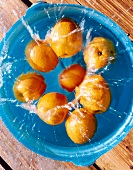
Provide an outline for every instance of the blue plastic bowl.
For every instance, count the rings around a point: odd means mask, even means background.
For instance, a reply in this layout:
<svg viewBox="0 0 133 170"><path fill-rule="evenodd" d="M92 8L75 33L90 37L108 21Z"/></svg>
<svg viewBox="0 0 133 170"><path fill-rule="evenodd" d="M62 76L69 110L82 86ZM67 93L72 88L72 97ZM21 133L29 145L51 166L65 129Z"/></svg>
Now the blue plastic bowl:
<svg viewBox="0 0 133 170"><path fill-rule="evenodd" d="M7 33L0 45L0 58L1 72L0 70L1 86L0 92L1 116L3 121L7 127L11 132L20 142L33 151L46 157L61 161L72 162L77 165L83 166L90 165L95 162L95 160L118 144L127 134L133 126L133 47L129 39L122 29L114 22L106 16L94 10L79 5L61 4L53 4L37 3L27 10L26 15L13 25L13 26ZM71 18L77 22L83 29L84 44L86 41L86 36L89 30L91 30L91 38L98 36L102 36L111 40L112 40L116 48L117 54L116 62L103 71L102 75L106 80L110 87L112 94L112 101L110 107L106 113L96 115L98 122L98 128L96 134L88 143L81 145L74 144L69 138L66 133L64 122L60 125L54 126L47 125L36 115L20 107L20 103L15 100L12 89L14 82L19 75L23 72L25 73L32 70L32 69L25 60L25 55L24 51L26 46L32 38L24 25L23 25L22 20L24 20L32 29L34 33L39 33L40 38L44 39L48 30L62 17L66 17ZM74 97L73 93L67 92L60 87L58 83L58 73L63 69L61 63L55 69L49 73L40 73L45 77L48 87L46 92L53 91L57 91L63 93L67 96L69 101ZM73 63L80 63L84 66L82 51L72 58L61 60L66 67Z"/></svg>

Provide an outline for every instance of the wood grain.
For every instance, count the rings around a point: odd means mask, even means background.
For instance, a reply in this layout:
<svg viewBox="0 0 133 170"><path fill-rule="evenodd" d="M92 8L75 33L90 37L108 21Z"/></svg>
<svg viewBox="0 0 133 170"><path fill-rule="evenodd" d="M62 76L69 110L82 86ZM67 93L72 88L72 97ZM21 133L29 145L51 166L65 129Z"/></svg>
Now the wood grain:
<svg viewBox="0 0 133 170"><path fill-rule="evenodd" d="M126 34L128 34L132 42L133 40L133 6L133 1L131 0L119 0L121 1L115 0L81 0L45 0L45 2L51 3L64 3L79 4L92 8L99 11L104 14L106 15L113 20L124 30ZM38 1L36 0L32 0L30 1L34 3Z"/></svg>
<svg viewBox="0 0 133 170"><path fill-rule="evenodd" d="M14 138L4 125L1 119L0 120L0 155L7 163L13 170L30 170L28 169L35 170L84 170L96 170L94 166L86 167L78 167L74 165L71 163L67 163L56 161L49 159L47 159L41 156L34 153L26 148ZM19 0L13 0L15 1L9 0L0 1L0 41L5 35L5 34L9 29L19 18L25 14L27 7L26 5ZM1 170L3 170L3 167L0 167Z"/></svg>
<svg viewBox="0 0 133 170"><path fill-rule="evenodd" d="M130 132L122 142L113 149L99 158L96 162L101 169L106 168L104 169L111 170L119 170L117 169L124 170L129 170L133 169L133 128Z"/></svg>
<svg viewBox="0 0 133 170"><path fill-rule="evenodd" d="M4 169L0 164L0 170L4 170Z"/></svg>
<svg viewBox="0 0 133 170"><path fill-rule="evenodd" d="M11 166L13 170L30 170L28 169L35 170L96 170L95 166L85 167L78 167L70 163L65 163L48 159L34 153L26 148L15 139L10 133L0 119L0 154L5 161ZM123 0L119 1L115 0L110 2L110 0L82 0L64 0L63 3L70 3L81 4L98 10L107 15L111 18L114 13L113 17L114 21L117 21L126 32L130 34L130 38L133 39L133 30L132 32L133 24L132 18L133 10L133 5L132 0ZM118 145L113 149L99 158L95 163L103 170L129 170L133 169L133 128L125 139ZM27 6L19 0L4 0L0 2L0 19L3 18L0 21L0 40L4 36L7 30L23 15L24 15L27 8ZM57 3L62 2L55 0L52 2ZM36 2L36 0L32 0L32 2ZM49 0L46 2L50 2Z"/></svg>
<svg viewBox="0 0 133 170"><path fill-rule="evenodd" d="M71 163L67 163L56 161L49 159L43 157L34 153L25 147L14 138L9 132L1 120L0 121L0 154L1 156L8 164L13 170L30 170L28 169L35 170L82 170L96 170L95 167L92 166L88 167L78 167L74 165Z"/></svg>
<svg viewBox="0 0 133 170"><path fill-rule="evenodd" d="M0 41L5 35L5 34L8 30L20 17L24 15L27 8L27 6L19 0L11 1L13 0L0 0Z"/></svg>

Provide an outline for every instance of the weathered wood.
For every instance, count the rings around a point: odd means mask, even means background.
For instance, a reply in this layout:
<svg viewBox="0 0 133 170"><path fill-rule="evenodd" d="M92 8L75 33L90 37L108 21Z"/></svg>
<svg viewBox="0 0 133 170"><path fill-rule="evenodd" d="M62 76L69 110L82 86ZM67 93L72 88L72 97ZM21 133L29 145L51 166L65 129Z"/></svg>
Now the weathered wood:
<svg viewBox="0 0 133 170"><path fill-rule="evenodd" d="M130 38L133 42L133 30L132 32L133 26L133 1L131 0L120 0L122 1L114 0L80 0L49 0L45 0L45 2L51 3L64 3L79 4L95 9L101 12L109 17L117 23L126 33L126 34L130 35ZM31 0L31 2L37 2L37 0Z"/></svg>
<svg viewBox="0 0 133 170"><path fill-rule="evenodd" d="M129 170L133 169L133 128L130 132L122 142L113 149L99 158L96 162L101 169L106 168L104 169L111 170L119 170L117 169L124 170Z"/></svg>
<svg viewBox="0 0 133 170"><path fill-rule="evenodd" d="M14 170L30 170L28 169L37 170L81 170L79 169L86 170L96 170L94 166L86 167L78 167L74 165L71 163L67 163L56 161L49 159L47 159L41 156L34 153L26 148L21 144L12 136L3 123L0 118L0 155L7 163ZM15 1L9 0L0 1L0 41L5 35L5 34L8 30L20 17L24 15L27 8L27 6L19 0L13 0Z"/></svg>
<svg viewBox="0 0 133 170"><path fill-rule="evenodd" d="M43 157L34 153L28 149L16 140L9 132L1 120L0 121L0 154L1 156L8 164L13 170L30 170L28 169L35 170L82 170L96 170L93 166L87 167L78 167L74 165L71 163L67 163L56 161L49 159Z"/></svg>
<svg viewBox="0 0 133 170"><path fill-rule="evenodd" d="M4 170L4 169L0 164L0 170Z"/></svg>
<svg viewBox="0 0 133 170"><path fill-rule="evenodd" d="M28 170L30 169L35 170L63 170L96 170L95 166L87 167L77 167L71 163L65 163L45 158L34 153L26 148L15 139L6 128L0 119L0 154L5 161L15 170L19 170L23 169ZM133 31L131 30L133 27L133 12L133 5L132 0L127 0L128 3L126 3L126 0L117 1L117 0L112 1L98 0L68 0L60 1L55 0L52 2L57 3L61 2L68 3L79 3L96 9L109 16L109 17L113 17L114 21L117 21L118 25L119 23L125 31L130 34L131 39L133 39ZM96 162L99 167L103 170L129 170L133 169L133 128L126 138L118 145L113 149L99 158ZM20 0L4 0L0 2L0 40L4 36L7 30L23 15L24 15L27 8L27 6L23 4ZM34 2L37 0L31 0Z"/></svg>
<svg viewBox="0 0 133 170"><path fill-rule="evenodd" d="M20 17L24 15L27 8L27 6L19 0L11 1L13 0L0 0L0 41L4 36L5 34L8 30Z"/></svg>

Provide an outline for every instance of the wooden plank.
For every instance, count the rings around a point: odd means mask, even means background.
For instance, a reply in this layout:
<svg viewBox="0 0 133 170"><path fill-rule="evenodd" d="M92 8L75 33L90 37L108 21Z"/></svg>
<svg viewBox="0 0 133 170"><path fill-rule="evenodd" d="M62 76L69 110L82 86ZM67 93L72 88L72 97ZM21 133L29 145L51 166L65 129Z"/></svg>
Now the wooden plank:
<svg viewBox="0 0 133 170"><path fill-rule="evenodd" d="M120 25L123 30L128 34L130 34L130 38L133 42L133 30L132 32L133 26L133 1L131 0L122 0L120 1L116 0L112 1L108 0L78 0L78 2L82 4L83 5L93 8L101 12L109 17L113 20L119 25ZM81 3L82 1L85 3Z"/></svg>
<svg viewBox="0 0 133 170"><path fill-rule="evenodd" d="M133 42L133 30L132 32L133 26L133 1L131 0L120 0L122 1L115 0L109 1L111 0L45 0L45 2L51 3L64 3L79 4L95 9L101 12L109 17L117 23L126 33L126 34L130 35L129 37ZM36 0L32 0L30 1L34 3L38 1Z"/></svg>
<svg viewBox="0 0 133 170"><path fill-rule="evenodd" d="M96 162L101 169L105 169L104 168L108 170L119 170L117 169L124 170L129 170L133 169L133 128L130 132L122 142L113 149L99 158Z"/></svg>
<svg viewBox="0 0 133 170"><path fill-rule="evenodd" d="M47 159L41 156L34 153L26 148L21 144L12 136L3 123L0 118L0 155L7 163L13 170L27 170L31 169L36 170L79 170L82 168L82 170L95 170L97 169L93 166L87 167L78 167L74 165L71 163L67 163L56 161L49 159ZM5 34L8 30L20 17L24 15L27 8L27 6L19 0L13 0L15 1L9 0L2 0L4 1L0 1L0 16L1 20L0 25L0 41L5 35Z"/></svg>
<svg viewBox="0 0 133 170"><path fill-rule="evenodd" d="M1 156L8 164L13 170L30 170L28 169L35 170L82 170L95 170L97 169L93 166L87 167L78 167L74 165L71 163L67 163L56 161L49 159L43 157L34 153L25 147L16 140L9 132L1 120L0 121L0 154Z"/></svg>
<svg viewBox="0 0 133 170"><path fill-rule="evenodd" d="M0 164L0 170L4 170L4 169Z"/></svg>
<svg viewBox="0 0 133 170"><path fill-rule="evenodd" d="M0 41L4 36L5 34L8 30L20 17L24 15L27 8L27 6L19 0L11 1L13 0L1 0L0 3Z"/></svg>
<svg viewBox="0 0 133 170"><path fill-rule="evenodd" d="M70 169L68 170L81 170L79 169L85 170L90 169L94 170L95 169L93 166L89 167L77 167L75 166L71 163L63 163L44 158L30 151L22 145L10 134L1 121L0 122L0 144L1 142L0 150L0 154L3 158L12 168L16 170L19 169L19 170L24 169L31 169L40 170L44 168L45 166L45 170L51 170L55 169L64 170ZM116 147L112 150L101 157L96 161L97 165L100 166L101 169L106 170L118 170L116 169L126 170L131 169L133 165L133 154L132 156L133 150L132 140L133 134L133 130L131 130L131 131L127 137ZM25 12L27 8L21 1L17 0L12 1L10 0L4 0L1 2L0 0L0 18L4 18L0 24L0 39L4 36L5 32L9 29L11 25L15 23ZM77 1L69 0L64 0L65 3L78 3ZM87 2L85 1L81 1L85 3ZM57 2L56 0L54 1Z"/></svg>

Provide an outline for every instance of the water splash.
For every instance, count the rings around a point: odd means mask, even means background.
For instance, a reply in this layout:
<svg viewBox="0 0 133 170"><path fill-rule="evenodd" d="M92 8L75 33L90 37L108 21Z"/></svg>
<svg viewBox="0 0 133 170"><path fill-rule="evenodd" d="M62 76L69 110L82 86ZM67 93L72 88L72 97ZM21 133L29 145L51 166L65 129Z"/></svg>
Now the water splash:
<svg viewBox="0 0 133 170"><path fill-rule="evenodd" d="M38 32L35 29L37 28L32 29L24 19L24 17L21 18L22 23L28 31L32 38L36 41L42 41L40 37ZM26 103L19 105L21 107L27 110L29 110L30 113L37 113L35 104L28 103L24 104ZM6 64L2 66L0 73L2 79L3 75L2 73L4 69L4 74L8 74L12 71L11 70L12 63L6 63ZM63 11L64 11L66 7L60 8L59 6L58 10L56 7L54 11L55 17L55 19L58 20L58 16L60 16L60 18L63 18L64 16ZM85 31L85 22L86 22L85 18L82 18L81 22L79 24L81 29L79 30L75 30L69 34L71 35L72 34L76 32L74 31L80 31L80 30ZM4 54L4 56L3 60L1 59L0 63L7 57L8 51L8 46L6 42L4 46L3 45L3 50L2 54ZM125 85L126 82L125 83L124 77L122 82L122 79L118 79L109 85ZM86 36L86 41L88 44L91 40L91 34L93 30L93 28L90 28L87 33ZM75 104L70 106L70 102L67 106L62 106L68 108L69 110L73 110L74 108L79 108L79 106L77 107ZM109 70L109 68L110 62L108 65L101 70L100 74L104 74L105 72ZM9 99L1 99L1 102L5 102L8 101L12 102L15 100ZM48 18L52 18L51 17L48 11L44 8L44 12L47 14ZM13 14L17 17L19 18L19 17L15 10L13 10ZM101 27L101 24L94 29L94 32L97 31L98 28ZM125 50L120 50L118 54L125 52ZM1 80L0 88L1 87L3 86L3 81ZM118 47L119 45L119 41L118 43L117 41L115 46ZM131 81L132 81L132 77L125 81ZM84 13L86 13L86 10L81 11ZM59 15L58 13L57 15L57 11L60 11ZM57 36L56 39L59 39L59 36ZM92 15L94 13L93 9L92 11ZM64 36L66 37L70 35L68 35ZM78 102L75 103L78 105ZM90 74L90 72L87 73ZM114 17L116 16L111 16ZM48 34L49 36L49 31ZM112 60L111 58L110 60ZM72 102L71 103L72 105Z"/></svg>
<svg viewBox="0 0 133 170"><path fill-rule="evenodd" d="M7 102L15 103L16 101L16 99L4 98L0 98L0 105L2 105L6 103Z"/></svg>
<svg viewBox="0 0 133 170"><path fill-rule="evenodd" d="M23 17L21 19L22 23L28 31L31 36L33 39L34 40L38 43L38 41L42 41L40 38L38 31L36 34L35 28L34 26L34 31L30 26L29 24L28 26L28 22L27 24Z"/></svg>
<svg viewBox="0 0 133 170"><path fill-rule="evenodd" d="M26 102L28 103L23 103L17 106L23 107L21 108L28 110L30 114L31 113L37 114L36 106L37 105L32 103L32 102Z"/></svg>
<svg viewBox="0 0 133 170"><path fill-rule="evenodd" d="M37 135L36 144L40 143L41 137L41 136L44 132L41 127L41 124L40 127L37 123L36 124L34 118L32 121L31 118L35 115L33 114L37 114L36 105L36 103L31 103L33 102L27 103L23 103L21 104L16 101L16 99L12 98L0 98L0 105L2 105L8 102L11 104L15 104L15 106L24 109L22 110L27 110L29 115L28 116L26 111L26 114L25 112L23 117L29 121L32 125L31 129L29 130L27 124L25 124L24 120L20 121L18 117L15 117L13 121L12 122L14 123L19 121L19 133L21 134L20 138L25 138L28 134L30 139L29 131L35 131L33 132L38 134ZM3 65L5 59L9 58L12 56L8 56L8 43L5 41L2 52L2 58L0 55L0 88L3 87L3 80L4 82L3 76L10 76L10 75L12 71L12 64L11 62L7 62ZM132 77L123 77L121 76L116 78L115 77L111 78L113 77L108 78L108 83L110 87L113 86L120 86L124 87L128 83L132 89L133 79ZM80 23L79 24L83 32L85 31L87 32L85 41L88 43L90 42L92 38L92 34L98 30L102 30L103 29L103 25L99 24L94 28L90 28L88 31L86 27L85 28L86 23L86 19L82 18ZM32 38L36 41L40 40L41 41L42 41L39 35L39 33L36 29L36 26L32 29L30 25L24 20L23 16L21 20L23 22L22 23L28 31ZM114 107L110 106L108 111L113 115L111 116L115 115L118 119L122 120L123 116L128 114L125 112L121 112ZM81 107L81 106L78 101L74 102L69 102L69 104L61 107L64 108L68 108L70 112L69 113L70 115L73 110ZM55 15L55 19L57 22L59 18L63 18L64 17L64 13L65 7L63 8L55 8L54 15ZM110 71L110 63L105 67L99 71L99 73L104 75L104 73L106 73ZM102 119L106 122L111 123L111 119L107 116L105 116L109 113L105 113L100 115L101 119ZM117 51L116 55L118 60L122 58L121 55L124 55L126 50L124 49L120 49L122 50ZM56 143L60 142L58 136L58 134L55 127L51 127L53 128L53 132ZM49 19L51 18L50 14L44 7L44 11L47 15ZM94 147L92 142L94 141L90 139L90 144L97 152L97 148ZM18 19L19 17L15 10L13 10L13 13ZM119 48L120 44L116 40L116 45L115 43L116 48ZM21 133L26 126L27 130L23 133ZM5 35L6 29L5 27L2 31L4 30L3 34ZM98 2L94 1L93 1L92 5L96 4ZM77 145L75 145L79 150L80 152L80 147ZM82 13L86 14L86 10L83 10ZM115 14L111 17L114 18L116 17ZM20 60L15 60L15 62L20 62ZM63 3L63 0L62 0L58 3ZM93 16L94 12L92 9L92 14ZM127 11L132 9L130 7ZM23 43L24 39L20 41ZM78 154L76 154L77 159L78 158ZM88 0L88 3L92 3ZM58 109L60 107L58 107L54 109ZM71 158L74 155L70 155ZM44 141L46 140L44 136ZM37 128L37 132L36 131L36 126ZM105 148L108 146L104 146ZM39 153L39 149L38 147L38 151ZM32 160L31 158L31 162L32 164ZM39 162L39 158L37 161ZM50 32L49 30L48 35ZM90 74L90 72L87 73ZM113 24L112 27L114 26ZM40 124L42 123L41 121ZM98 133L97 136L99 135Z"/></svg>
<svg viewBox="0 0 133 170"><path fill-rule="evenodd" d="M3 81L3 76L7 74L10 74L11 72L12 63L8 62L10 63L1 64L0 67L1 67L0 70L0 89L2 87L4 82ZM2 61L1 60L1 62L2 62ZM9 78L10 78L10 77L9 76Z"/></svg>

